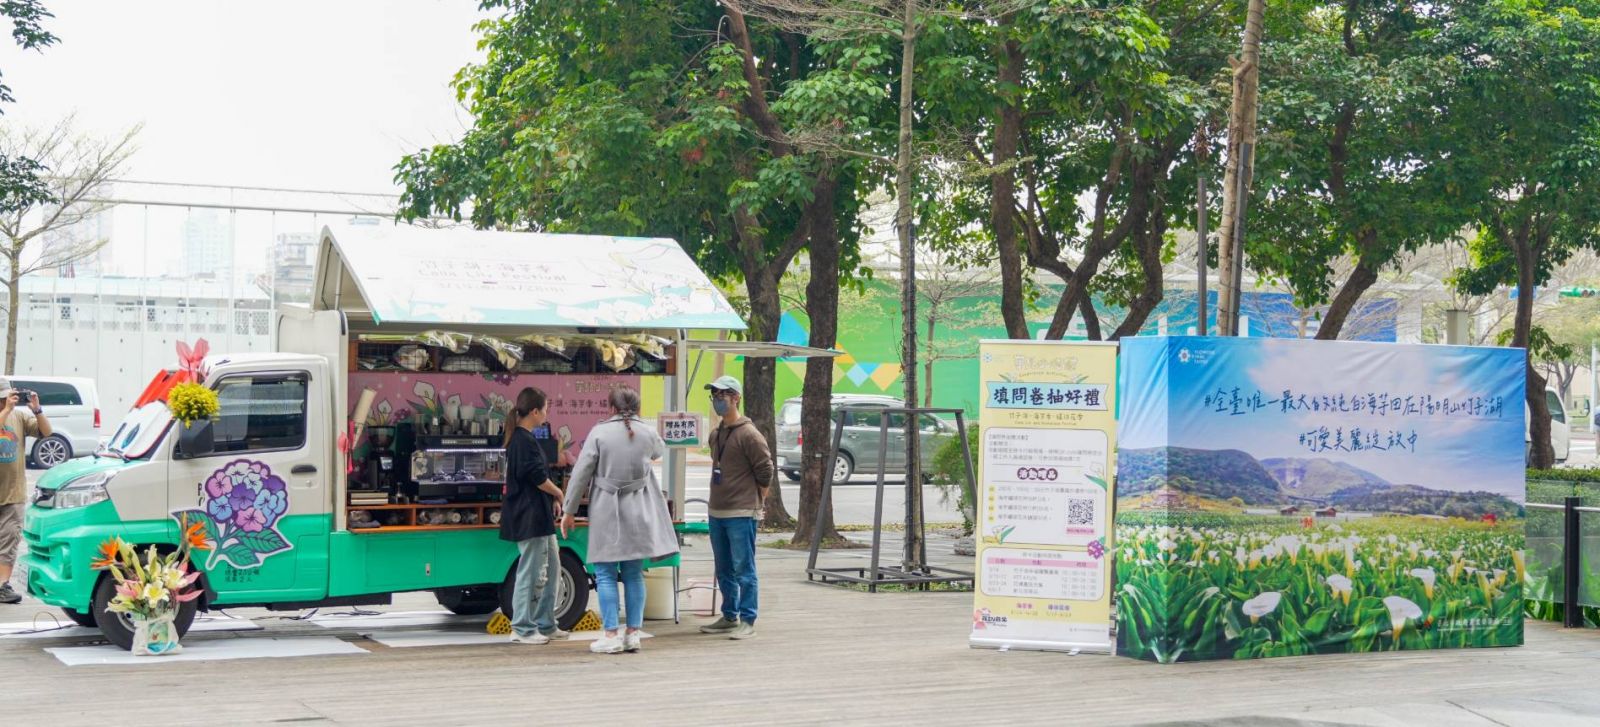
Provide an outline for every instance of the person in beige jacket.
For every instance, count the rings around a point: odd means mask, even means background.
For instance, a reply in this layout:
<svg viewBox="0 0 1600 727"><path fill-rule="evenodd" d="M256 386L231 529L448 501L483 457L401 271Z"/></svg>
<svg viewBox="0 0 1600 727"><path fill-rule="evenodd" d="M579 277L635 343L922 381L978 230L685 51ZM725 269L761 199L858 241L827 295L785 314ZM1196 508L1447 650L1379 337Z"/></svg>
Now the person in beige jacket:
<svg viewBox="0 0 1600 727"><path fill-rule="evenodd" d="M700 629L703 633L722 634L736 640L753 638L758 604L758 583L755 560L756 528L775 470L769 443L749 418L740 414L742 386L738 379L725 375L708 385L719 424L708 440L714 461L709 501L709 525L718 585L723 592L720 619Z"/></svg>

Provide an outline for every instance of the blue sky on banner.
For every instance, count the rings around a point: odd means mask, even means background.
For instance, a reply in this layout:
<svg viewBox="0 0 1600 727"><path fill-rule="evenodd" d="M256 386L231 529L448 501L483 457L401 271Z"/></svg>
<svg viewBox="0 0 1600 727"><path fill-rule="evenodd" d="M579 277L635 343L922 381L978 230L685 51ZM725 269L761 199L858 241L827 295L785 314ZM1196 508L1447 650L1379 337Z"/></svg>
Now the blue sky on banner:
<svg viewBox="0 0 1600 727"><path fill-rule="evenodd" d="M1278 457L1333 460L1367 470L1397 485L1408 484L1453 491L1491 491L1522 500L1524 431L1522 350L1511 349L1260 339L1138 337L1122 341L1127 398L1118 443L1125 448L1171 446L1212 450L1241 450L1260 460ZM1390 405L1373 412L1371 401L1400 398L1400 414ZM1360 430L1361 447L1350 444L1350 431ZM1324 397L1333 397L1333 409L1321 405ZM1447 412L1441 407L1446 400L1458 410ZM1292 392L1292 401L1285 406L1285 392ZM1326 428L1327 439L1315 436Z"/></svg>

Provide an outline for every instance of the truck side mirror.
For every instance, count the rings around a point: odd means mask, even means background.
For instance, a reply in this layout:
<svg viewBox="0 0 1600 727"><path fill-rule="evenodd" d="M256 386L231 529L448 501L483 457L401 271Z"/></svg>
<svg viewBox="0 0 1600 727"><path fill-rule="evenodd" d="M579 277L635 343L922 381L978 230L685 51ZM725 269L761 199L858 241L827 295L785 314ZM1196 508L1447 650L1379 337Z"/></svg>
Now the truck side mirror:
<svg viewBox="0 0 1600 727"><path fill-rule="evenodd" d="M179 437L177 449L174 454L175 459L188 459L206 456L212 454L214 450L214 441L213 422L209 419L203 419L188 425L178 424Z"/></svg>

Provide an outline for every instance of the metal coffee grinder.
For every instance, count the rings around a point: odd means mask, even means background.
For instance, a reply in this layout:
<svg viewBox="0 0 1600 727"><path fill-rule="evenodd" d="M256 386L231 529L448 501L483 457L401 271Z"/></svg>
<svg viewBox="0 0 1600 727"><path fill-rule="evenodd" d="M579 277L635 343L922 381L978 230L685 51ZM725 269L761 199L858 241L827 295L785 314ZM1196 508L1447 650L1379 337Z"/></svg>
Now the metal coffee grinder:
<svg viewBox="0 0 1600 727"><path fill-rule="evenodd" d="M370 488L388 491L392 491L397 481L396 474L396 459L393 447L395 428L391 426L373 426L368 428L369 445L365 467L365 480Z"/></svg>

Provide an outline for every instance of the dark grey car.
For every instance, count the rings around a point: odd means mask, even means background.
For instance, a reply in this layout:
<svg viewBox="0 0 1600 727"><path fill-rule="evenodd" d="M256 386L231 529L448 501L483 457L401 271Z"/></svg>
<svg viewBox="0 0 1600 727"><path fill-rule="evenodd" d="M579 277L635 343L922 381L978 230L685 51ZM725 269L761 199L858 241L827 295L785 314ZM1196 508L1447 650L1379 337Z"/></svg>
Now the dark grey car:
<svg viewBox="0 0 1600 727"><path fill-rule="evenodd" d="M838 455L834 463L834 482L845 482L855 473L876 475L877 471L883 413L854 410L848 413ZM791 398L780 407L777 418L777 467L791 480L798 481L801 476L801 398ZM954 426L934 416L922 414L920 423L922 436L921 455L923 472L928 472L934 454L944 443L955 436ZM890 414L885 473L903 474L906 468L905 447L905 414ZM832 399L835 415L839 406L893 408L903 407L903 401L895 397L855 394L835 394Z"/></svg>

